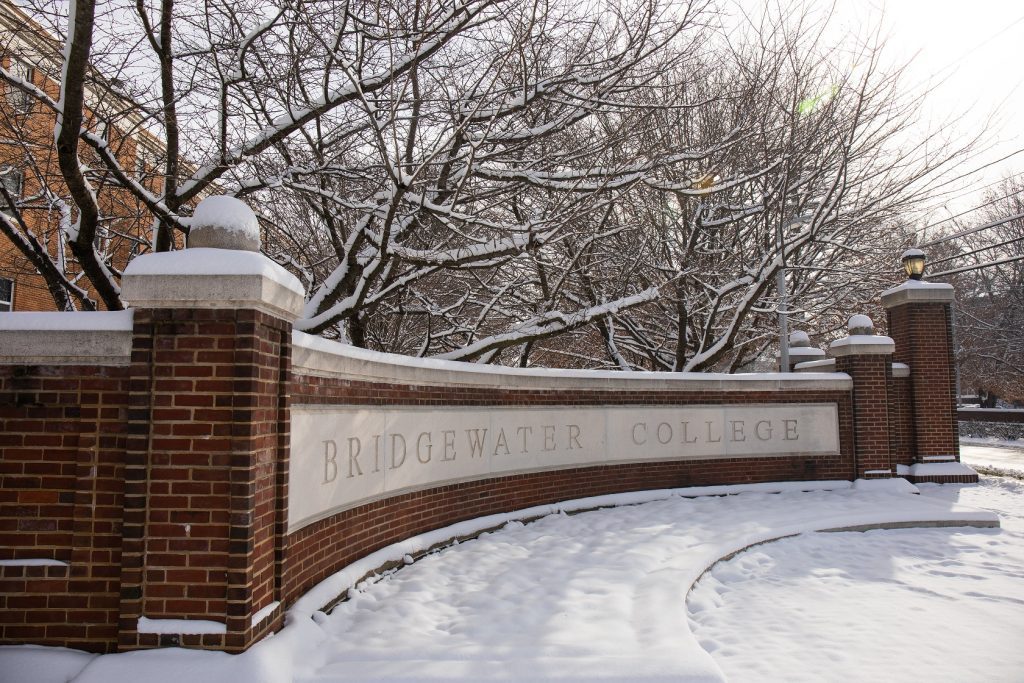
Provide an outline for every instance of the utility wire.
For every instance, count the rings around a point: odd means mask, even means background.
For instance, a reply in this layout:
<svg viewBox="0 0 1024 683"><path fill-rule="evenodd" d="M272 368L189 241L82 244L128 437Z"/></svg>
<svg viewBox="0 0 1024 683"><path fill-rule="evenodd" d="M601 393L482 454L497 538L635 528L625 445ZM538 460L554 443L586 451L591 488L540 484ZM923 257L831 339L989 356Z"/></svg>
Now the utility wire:
<svg viewBox="0 0 1024 683"><path fill-rule="evenodd" d="M972 170L955 177L942 183L935 187L942 187L966 177L973 175L978 172L1019 154L1024 152L1024 147L1022 147L1000 158L987 163Z"/></svg>
<svg viewBox="0 0 1024 683"><path fill-rule="evenodd" d="M928 262L933 265L966 257L988 250L1012 244L1024 240L1024 236L1017 237L998 243L984 246L970 251Z"/></svg>
<svg viewBox="0 0 1024 683"><path fill-rule="evenodd" d="M938 273L930 274L928 278L933 278L966 272L1024 260L1024 255L1017 255L1019 256L1010 257L994 261L943 271Z"/></svg>
<svg viewBox="0 0 1024 683"><path fill-rule="evenodd" d="M972 195L983 189L987 189L993 185L996 185L1005 180L1005 178L1000 178L997 180L993 180L979 187L973 187L969 189L965 189L961 194L950 197L946 197L932 205L918 211L922 213L928 213L944 206L950 202ZM1016 173L1010 176L1012 178L1019 174Z"/></svg>
<svg viewBox="0 0 1024 683"><path fill-rule="evenodd" d="M941 207L950 202L981 191L1004 182L1008 178L1001 178L976 188L969 189L955 195L947 197L938 202L927 207L917 210L918 213L927 214ZM1015 179L1020 173L1009 175L1009 179Z"/></svg>
<svg viewBox="0 0 1024 683"><path fill-rule="evenodd" d="M1024 152L1024 147L1021 147L1005 156L982 165L942 183L937 185L935 189L943 187L963 178L970 176L978 172L1003 161L1023 152ZM999 180L974 190L969 191L957 196L958 197L975 192L1003 181ZM922 232L930 226L929 225L912 232L915 234ZM942 203L948 202L948 199ZM930 208L925 211L930 211Z"/></svg>
<svg viewBox="0 0 1024 683"><path fill-rule="evenodd" d="M954 66L958 66L969 56L978 50L990 44L994 40L1011 29L1017 24L1024 20L1024 14L1017 18L990 36L980 41L945 65L934 72L933 76L940 74ZM925 80L917 85L921 85L929 81Z"/></svg>
<svg viewBox="0 0 1024 683"><path fill-rule="evenodd" d="M915 234L926 230L942 223L950 221L954 219L973 212L991 205L997 202L1015 195L1020 194L1020 191L1014 191L999 197L946 218L936 221L914 231Z"/></svg>
<svg viewBox="0 0 1024 683"><path fill-rule="evenodd" d="M988 223L981 226L965 230L927 242L917 245L920 247L924 247L942 243L960 237L976 233L988 229L999 226L1024 217L1024 212L1009 217Z"/></svg>

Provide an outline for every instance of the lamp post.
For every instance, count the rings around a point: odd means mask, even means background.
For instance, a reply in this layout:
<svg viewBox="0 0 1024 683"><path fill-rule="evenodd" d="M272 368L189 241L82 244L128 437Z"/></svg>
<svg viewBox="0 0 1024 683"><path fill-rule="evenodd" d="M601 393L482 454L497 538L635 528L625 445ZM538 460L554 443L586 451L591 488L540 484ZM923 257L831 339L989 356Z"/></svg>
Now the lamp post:
<svg viewBox="0 0 1024 683"><path fill-rule="evenodd" d="M789 372L790 368L789 359L789 338L787 308L786 274L784 268L780 268L776 276L776 285L779 298L778 311L779 323L780 365L780 372Z"/></svg>
<svg viewBox="0 0 1024 683"><path fill-rule="evenodd" d="M788 296L786 284L785 251L785 233L787 229L794 225L806 223L812 219L813 215L802 214L791 218L782 225L778 232L778 244L783 260L783 265L776 274L776 288L779 299L778 303L780 363L780 372L790 372L789 357L788 304ZM811 202L805 207L812 211L816 211L819 205L817 202Z"/></svg>
<svg viewBox="0 0 1024 683"><path fill-rule="evenodd" d="M921 250L913 247L906 250L901 257L901 263L910 281L921 281L926 265L926 254ZM960 372L959 364L955 360L955 354L958 347L956 316L956 304L955 299L950 302L951 337L954 356L953 364L955 383L955 396L958 405L961 397Z"/></svg>

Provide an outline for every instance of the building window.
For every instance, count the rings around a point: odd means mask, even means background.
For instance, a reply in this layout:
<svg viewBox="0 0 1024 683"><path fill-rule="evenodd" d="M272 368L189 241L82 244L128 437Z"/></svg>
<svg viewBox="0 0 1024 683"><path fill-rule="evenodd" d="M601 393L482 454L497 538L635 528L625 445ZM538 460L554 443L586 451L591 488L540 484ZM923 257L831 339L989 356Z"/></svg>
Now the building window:
<svg viewBox="0 0 1024 683"><path fill-rule="evenodd" d="M34 96L12 85L8 84L7 91L7 97L8 101L12 106L16 113L26 113L30 111L34 103ZM25 62L12 59L9 70L14 77L31 84L34 83L35 70L33 66Z"/></svg>
<svg viewBox="0 0 1024 683"><path fill-rule="evenodd" d="M110 141L110 122L104 119L97 119L96 126L96 133L103 141L108 142Z"/></svg>
<svg viewBox="0 0 1024 683"><path fill-rule="evenodd" d="M105 253L109 245L110 237L110 231L105 227L98 227L93 242L95 250L101 255Z"/></svg>
<svg viewBox="0 0 1024 683"><path fill-rule="evenodd" d="M135 172L137 179L141 180L146 175L147 169L146 151L142 144L137 142L136 144L135 165Z"/></svg>
<svg viewBox="0 0 1024 683"><path fill-rule="evenodd" d="M20 198L22 193L23 175L22 171L11 166L2 166L0 169L0 182L7 194L0 192L0 212L10 215L13 212L11 203L8 202L7 195L9 195L12 202Z"/></svg>
<svg viewBox="0 0 1024 683"><path fill-rule="evenodd" d="M14 283L11 279L0 277L0 312L8 312L13 310L13 303Z"/></svg>

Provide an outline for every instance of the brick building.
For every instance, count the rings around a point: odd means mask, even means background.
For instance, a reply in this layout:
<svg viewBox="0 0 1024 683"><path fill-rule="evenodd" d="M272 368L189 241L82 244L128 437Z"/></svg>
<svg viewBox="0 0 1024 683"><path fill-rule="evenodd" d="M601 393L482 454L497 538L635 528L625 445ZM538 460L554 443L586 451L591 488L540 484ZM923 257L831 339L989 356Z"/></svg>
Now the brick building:
<svg viewBox="0 0 1024 683"><path fill-rule="evenodd" d="M52 311L57 307L44 278L16 242L25 240L48 257L70 282L84 287L92 299L97 300L71 256L62 225L72 225L77 216L58 167L54 136L56 114L44 99L10 83L11 78L29 84L54 101L59 97L60 43L37 21L7 0L0 0L0 60L9 77L0 79L0 180L8 194L0 194L0 311ZM92 73L87 84L86 122L90 130L105 139L123 168L155 190L160 182L151 174L162 158L161 141L143 128L144 118L136 105L117 91L119 85ZM113 179L89 158L91 150L82 148L83 161L93 169L88 178L97 192L101 214L100 229L94 243L105 265L118 274L134 255L148 250L151 219L133 194L117 187Z"/></svg>

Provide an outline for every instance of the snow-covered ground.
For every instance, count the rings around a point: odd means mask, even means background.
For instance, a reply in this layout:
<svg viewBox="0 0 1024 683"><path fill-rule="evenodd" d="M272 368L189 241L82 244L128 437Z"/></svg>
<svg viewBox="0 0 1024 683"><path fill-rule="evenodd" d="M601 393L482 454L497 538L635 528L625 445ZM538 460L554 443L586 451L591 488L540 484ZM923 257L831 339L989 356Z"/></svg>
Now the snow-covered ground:
<svg viewBox="0 0 1024 683"><path fill-rule="evenodd" d="M1000 512L1001 530L912 529L833 534L807 534L752 549L714 567L691 591L687 604L695 636L731 681L1007 681L1024 681L1024 481L986 476L979 486L919 485L923 496L951 500Z"/></svg>
<svg viewBox="0 0 1024 683"><path fill-rule="evenodd" d="M559 511L527 524L511 520L502 529L422 558L388 576L359 586L329 615L292 612L286 629L239 656L179 650L150 651L98 657L56 649L0 647L0 680L104 682L214 681L277 682L460 680L586 681L721 680L1022 680L1024 659L1019 637L1024 627L1024 481L992 477L979 486L921 485L919 496L886 484L803 491L792 485L719 488L737 495L684 498L681 491L612 496L575 505L630 503L571 515ZM992 520L981 508L999 513L1002 529L962 527L812 534L816 530L894 522ZM755 543L790 535L794 537L751 547ZM395 548L398 558L412 546Z"/></svg>

